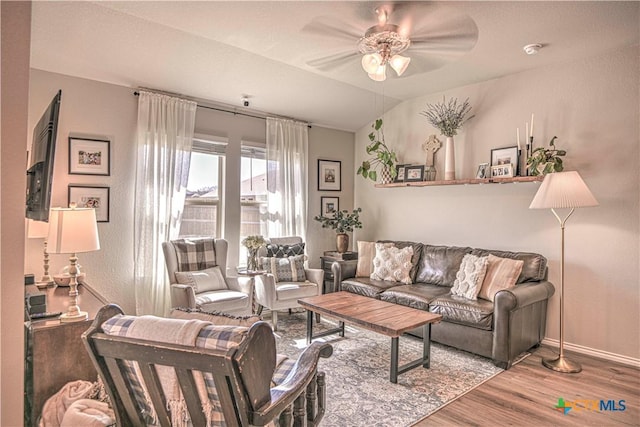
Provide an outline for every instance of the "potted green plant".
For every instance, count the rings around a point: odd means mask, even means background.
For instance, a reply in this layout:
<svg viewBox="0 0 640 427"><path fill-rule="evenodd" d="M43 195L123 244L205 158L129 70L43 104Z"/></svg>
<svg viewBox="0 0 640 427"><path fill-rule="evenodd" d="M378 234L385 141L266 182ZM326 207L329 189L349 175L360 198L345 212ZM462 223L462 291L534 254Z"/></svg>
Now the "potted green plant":
<svg viewBox="0 0 640 427"><path fill-rule="evenodd" d="M361 165L357 171L357 175L361 175L365 179L369 178L373 181L377 181L378 176L377 169L381 167L381 183L389 183L394 179L397 173L395 167L397 163L397 157L395 152L386 145L382 127L383 121L380 117L372 125L373 131L368 135L370 143L366 148L367 155L372 156L368 159L363 161Z"/></svg>
<svg viewBox="0 0 640 427"><path fill-rule="evenodd" d="M526 165L529 170L530 175L534 176L563 171L563 161L561 157L566 155L566 151L557 149L555 147L555 141L558 136L554 136L549 143L549 148L541 147L534 149L531 155L527 160Z"/></svg>
<svg viewBox="0 0 640 427"><path fill-rule="evenodd" d="M438 129L446 138L445 147L445 180L455 180L455 170L454 137L462 126L475 115L467 115L471 112L471 108L468 97L462 104L458 103L457 99L452 98L447 102L443 96L443 102L434 104L427 104L426 109L419 114L426 116L428 122L434 127Z"/></svg>
<svg viewBox="0 0 640 427"><path fill-rule="evenodd" d="M330 228L336 231L336 243L337 251L340 253L346 252L349 246L349 237L348 232L352 232L357 228L362 229L362 224L359 218L359 215L362 210L361 208L356 208L351 213L347 210L340 210L335 212L332 217L319 215L314 217L315 220L320 222L323 228Z"/></svg>

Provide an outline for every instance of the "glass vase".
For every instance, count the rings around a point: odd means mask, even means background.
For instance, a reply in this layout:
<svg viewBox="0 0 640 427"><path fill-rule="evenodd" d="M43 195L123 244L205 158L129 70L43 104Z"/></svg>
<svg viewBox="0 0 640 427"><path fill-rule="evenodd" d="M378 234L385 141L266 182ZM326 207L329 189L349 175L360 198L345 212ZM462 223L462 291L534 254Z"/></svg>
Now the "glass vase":
<svg viewBox="0 0 640 427"><path fill-rule="evenodd" d="M258 249L250 248L248 248L247 257L247 270L250 271L257 271L258 269Z"/></svg>

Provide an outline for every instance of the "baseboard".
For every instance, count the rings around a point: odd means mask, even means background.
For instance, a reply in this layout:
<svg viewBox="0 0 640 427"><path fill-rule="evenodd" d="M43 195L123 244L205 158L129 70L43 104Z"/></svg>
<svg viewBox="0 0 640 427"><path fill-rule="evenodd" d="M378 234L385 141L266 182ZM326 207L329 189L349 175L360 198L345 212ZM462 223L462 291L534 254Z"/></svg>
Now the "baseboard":
<svg viewBox="0 0 640 427"><path fill-rule="evenodd" d="M587 347L564 342L564 349L591 356L613 361L638 368L640 368L640 359L630 357L613 353ZM541 343L555 348L559 347L559 341L554 339L544 338Z"/></svg>

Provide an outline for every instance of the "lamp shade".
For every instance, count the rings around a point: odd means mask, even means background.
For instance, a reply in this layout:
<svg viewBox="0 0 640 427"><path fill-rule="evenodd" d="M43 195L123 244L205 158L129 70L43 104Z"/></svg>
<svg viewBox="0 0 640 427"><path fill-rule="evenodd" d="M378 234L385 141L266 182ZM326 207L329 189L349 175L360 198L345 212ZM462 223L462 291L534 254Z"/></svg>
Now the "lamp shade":
<svg viewBox="0 0 640 427"><path fill-rule="evenodd" d="M599 204L577 171L570 171L547 174L532 201L529 208L532 209L554 209L599 206Z"/></svg>
<svg viewBox="0 0 640 427"><path fill-rule="evenodd" d="M49 223L42 221L36 221L28 218L27 227L27 238L46 238L48 235Z"/></svg>
<svg viewBox="0 0 640 427"><path fill-rule="evenodd" d="M95 211L93 208L51 208L49 219L48 249L50 253L78 253L99 250L100 248Z"/></svg>
<svg viewBox="0 0 640 427"><path fill-rule="evenodd" d="M364 70L368 73L375 73L382 63L382 58L380 54L376 53L368 54L363 55L361 63Z"/></svg>
<svg viewBox="0 0 640 427"><path fill-rule="evenodd" d="M383 65L377 68L376 72L372 73L368 73L368 75L372 80L377 81L384 81L386 78L386 67L387 66Z"/></svg>
<svg viewBox="0 0 640 427"><path fill-rule="evenodd" d="M389 62L391 67L394 69L398 76L401 76L406 70L411 60L411 58L400 55L394 55Z"/></svg>

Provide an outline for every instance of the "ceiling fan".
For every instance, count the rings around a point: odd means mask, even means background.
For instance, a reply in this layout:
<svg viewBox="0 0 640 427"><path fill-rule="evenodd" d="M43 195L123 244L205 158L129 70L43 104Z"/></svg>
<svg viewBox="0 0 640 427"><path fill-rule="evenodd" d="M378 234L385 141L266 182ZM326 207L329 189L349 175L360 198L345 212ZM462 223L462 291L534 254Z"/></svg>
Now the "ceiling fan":
<svg viewBox="0 0 640 427"><path fill-rule="evenodd" d="M303 28L303 31L350 42L349 50L308 61L307 65L326 71L360 59L362 68L373 81L385 81L388 64L400 76L406 74L415 74L432 70L440 67L471 50L475 46L478 36L478 30L474 21L468 15L457 12L455 5L434 7L427 3L415 2L402 2L398 3L381 5L374 9L378 24L370 27L364 32L353 25L324 17L317 18ZM422 27L414 31L417 21L421 21ZM398 24L390 23L393 12L393 20Z"/></svg>

